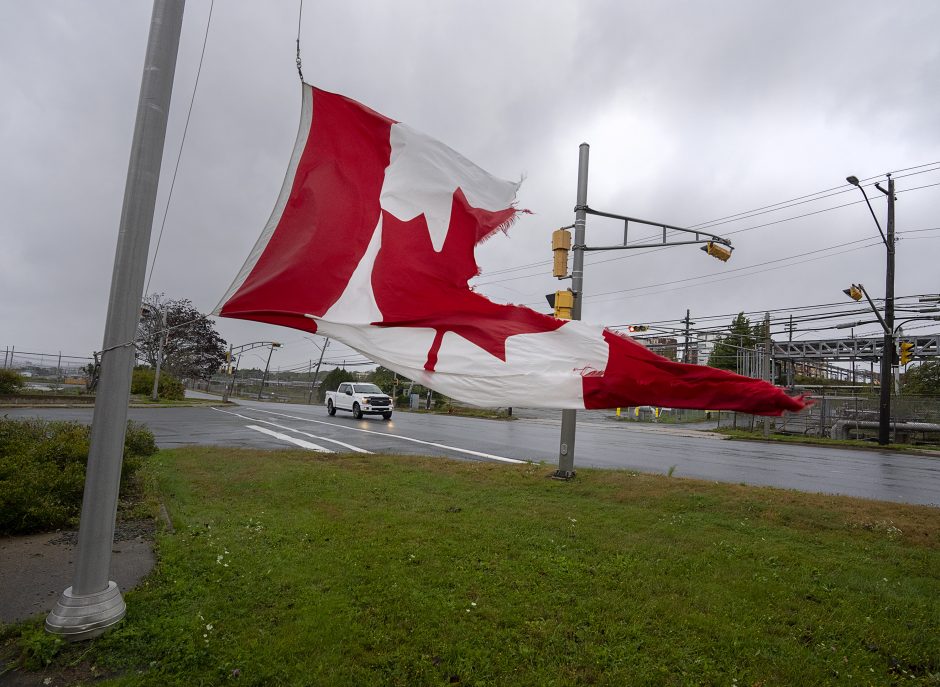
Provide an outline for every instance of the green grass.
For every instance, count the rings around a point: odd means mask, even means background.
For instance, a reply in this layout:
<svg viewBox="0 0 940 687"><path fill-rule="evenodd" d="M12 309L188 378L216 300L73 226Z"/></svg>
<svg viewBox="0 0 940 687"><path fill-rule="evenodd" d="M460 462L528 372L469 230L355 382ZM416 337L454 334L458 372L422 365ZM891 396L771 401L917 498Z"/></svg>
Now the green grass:
<svg viewBox="0 0 940 687"><path fill-rule="evenodd" d="M146 473L149 492L161 494L177 530L158 537L158 566L141 587L126 594L129 614L119 627L96 641L70 647L42 634L39 621L10 630L35 664L50 661L53 674L106 674L108 685L586 685L785 685L940 685L940 520L937 509L584 468L570 484L549 479L546 465L509 466L411 457L191 448L157 453Z"/></svg>
<svg viewBox="0 0 940 687"><path fill-rule="evenodd" d="M407 412L423 414L448 415L504 420L516 420L516 416L510 416L506 408L485 408L457 405L448 403L429 410L421 408L414 409L408 408L395 409L399 412Z"/></svg>
<svg viewBox="0 0 940 687"><path fill-rule="evenodd" d="M762 441L769 441L809 445L821 445L825 446L894 451L909 453L919 453L940 450L940 445L932 444L913 444L893 443L883 447L875 442L856 439L833 439L826 437L817 437L802 435L789 435L770 432L769 437L765 439L762 430L758 429L753 431L729 428L718 428L709 431L724 435L733 440Z"/></svg>

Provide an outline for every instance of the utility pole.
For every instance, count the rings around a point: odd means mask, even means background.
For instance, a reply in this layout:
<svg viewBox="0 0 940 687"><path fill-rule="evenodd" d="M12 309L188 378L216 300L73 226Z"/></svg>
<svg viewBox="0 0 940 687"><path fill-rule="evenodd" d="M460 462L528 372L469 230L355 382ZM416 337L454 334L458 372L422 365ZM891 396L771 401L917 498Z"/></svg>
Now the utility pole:
<svg viewBox="0 0 940 687"><path fill-rule="evenodd" d="M155 0L145 59L113 271L104 336L100 377L94 410L73 581L47 617L45 627L49 632L77 640L95 637L125 617L126 606L118 586L109 577L132 369L135 357L134 341L140 310L155 205L184 8L184 0Z"/></svg>
<svg viewBox="0 0 940 687"><path fill-rule="evenodd" d="M878 444L883 445L890 444L890 407L892 372L894 352L894 292L895 270L895 180L889 176L887 193L888 207L886 233L887 263L886 270L885 324L884 348L881 364L881 382L879 412L879 427ZM875 186L883 191L881 187Z"/></svg>
<svg viewBox="0 0 940 687"><path fill-rule="evenodd" d="M785 365L787 372L787 386L793 388L795 372L795 362L791 359L785 361ZM788 341L792 343L793 337L793 316L791 313L789 317L788 337Z"/></svg>
<svg viewBox="0 0 940 687"><path fill-rule="evenodd" d="M772 343L770 329L770 316L768 311L764 319L764 347L762 365L762 378L768 382L772 382L771 377L771 363ZM763 422L763 435L765 439L769 438L770 432L770 418L764 415Z"/></svg>
<svg viewBox="0 0 940 687"><path fill-rule="evenodd" d="M226 374L231 375L232 377L229 383L226 384L223 390L222 401L224 402L228 402L230 394L232 393L234 385L234 376L232 372L232 355L233 347L230 343L227 355L227 363Z"/></svg>
<svg viewBox="0 0 940 687"><path fill-rule="evenodd" d="M307 401L312 403L312 398L315 391L316 383L326 349L329 343L329 337L326 337L323 345L321 349L320 355L313 378L311 382L310 400Z"/></svg>
<svg viewBox="0 0 940 687"><path fill-rule="evenodd" d="M873 185L888 197L887 233L883 231L862 184L856 176L846 177L846 181L860 189L885 245L886 249L886 260L885 317L881 317L867 293L862 289L884 330L884 335L881 365L881 383L879 407L879 423L878 444L883 445L890 444L890 408L891 382L894 354L894 291L895 269L895 183L889 172L887 191L877 182ZM859 296L850 289L845 291L852 299L859 300Z"/></svg>
<svg viewBox="0 0 940 687"><path fill-rule="evenodd" d="M311 382L310 390L308 394L308 404L312 403L312 397L315 384L315 378L311 377L312 373L313 367L312 359L308 359L308 378Z"/></svg>
<svg viewBox="0 0 940 687"><path fill-rule="evenodd" d="M159 400L159 385L164 347L167 334L167 314L165 305L161 310L162 331L159 332L158 349L151 400L155 402Z"/></svg>
<svg viewBox="0 0 940 687"><path fill-rule="evenodd" d="M690 363L689 344L690 346L690 325L693 324L690 319L690 310L687 309L686 317L682 321L685 325L685 340L683 356L683 363Z"/></svg>
<svg viewBox="0 0 940 687"><path fill-rule="evenodd" d="M273 354L274 346L272 346L269 351L269 355L267 359L266 365L261 382L259 389L257 400L260 401L262 400L262 394L266 379L268 374L269 366L272 354Z"/></svg>
<svg viewBox="0 0 940 687"><path fill-rule="evenodd" d="M583 270L587 201L588 167L590 146L586 143L582 143L579 148L579 160L575 217L575 232L572 261L572 290L574 299L571 316L572 320L580 320L582 308ZM563 409L562 418L558 468L552 476L559 479L570 479L575 476L574 465L574 453L576 429L577 411L573 409Z"/></svg>

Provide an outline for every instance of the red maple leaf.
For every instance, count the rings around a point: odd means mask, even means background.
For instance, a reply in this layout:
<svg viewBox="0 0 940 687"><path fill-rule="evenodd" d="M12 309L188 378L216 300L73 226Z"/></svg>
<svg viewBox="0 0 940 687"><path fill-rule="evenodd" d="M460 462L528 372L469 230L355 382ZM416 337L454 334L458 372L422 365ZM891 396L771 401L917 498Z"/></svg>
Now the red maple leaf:
<svg viewBox="0 0 940 687"><path fill-rule="evenodd" d="M428 352L425 369L433 372L444 333L450 330L505 362L505 339L516 334L548 332L562 326L564 322L517 305L497 304L470 289L467 281L478 274L473 247L513 217L515 209L492 212L471 207L460 188L454 192L449 229L440 253L434 250L425 217L420 215L409 221L402 221L383 210L382 244L376 258L372 278L375 299L384 319L371 323L377 326L431 328L437 333Z"/></svg>

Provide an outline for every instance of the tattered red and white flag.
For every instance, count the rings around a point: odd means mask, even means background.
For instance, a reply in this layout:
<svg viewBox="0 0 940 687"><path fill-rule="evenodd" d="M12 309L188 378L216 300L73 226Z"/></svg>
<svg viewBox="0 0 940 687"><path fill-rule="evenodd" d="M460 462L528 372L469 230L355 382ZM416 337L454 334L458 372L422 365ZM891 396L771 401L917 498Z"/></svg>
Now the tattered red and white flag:
<svg viewBox="0 0 940 687"><path fill-rule="evenodd" d="M268 224L215 312L221 316L260 321L326 335L347 344L379 364L447 396L476 405L566 408L603 408L648 405L682 408L727 409L770 415L802 409L806 403L767 383L709 367L676 363L659 356L622 334L578 321L559 320L521 306L495 303L470 289L467 282L478 273L473 248L495 231L508 229L518 211L513 205L519 184L495 178L447 146L354 101L304 84L301 124L285 180Z"/></svg>

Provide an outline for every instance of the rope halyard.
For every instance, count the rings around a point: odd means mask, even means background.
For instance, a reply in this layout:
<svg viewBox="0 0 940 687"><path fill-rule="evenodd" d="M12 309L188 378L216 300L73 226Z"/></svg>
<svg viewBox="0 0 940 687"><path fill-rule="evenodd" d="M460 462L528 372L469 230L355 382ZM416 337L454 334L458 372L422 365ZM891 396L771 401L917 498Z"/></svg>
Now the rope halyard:
<svg viewBox="0 0 940 687"><path fill-rule="evenodd" d="M303 0L300 0L298 18L298 26L296 42L296 65L299 77L303 84L304 80L302 69L302 63L300 49L300 39L302 15L303 4Z"/></svg>

